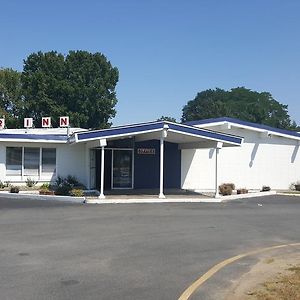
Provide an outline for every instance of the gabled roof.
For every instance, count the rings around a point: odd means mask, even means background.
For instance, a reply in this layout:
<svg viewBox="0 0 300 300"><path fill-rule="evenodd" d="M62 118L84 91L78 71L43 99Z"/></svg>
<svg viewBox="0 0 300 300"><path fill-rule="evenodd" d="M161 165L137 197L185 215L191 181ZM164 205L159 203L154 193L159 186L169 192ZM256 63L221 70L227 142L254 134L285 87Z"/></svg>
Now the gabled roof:
<svg viewBox="0 0 300 300"><path fill-rule="evenodd" d="M217 132L205 129L201 129L196 127L183 124L180 124L167 121L156 121L154 122L142 123L123 126L113 127L108 129L96 130L84 132L75 132L70 139L71 142L83 142L95 140L100 139L111 139L128 137L138 135L151 133L161 131L165 128L170 132L182 134L188 136L203 138L209 140L224 142L235 145L240 145L244 139L241 137Z"/></svg>
<svg viewBox="0 0 300 300"><path fill-rule="evenodd" d="M186 122L185 124L192 126L198 126L202 128L211 127L228 123L240 128L242 128L250 130L262 132L266 132L279 136L295 139L300 140L300 133L291 130L281 129L262 124L253 123L251 122L245 121L238 119L226 117L221 117L219 118L215 118L199 120Z"/></svg>

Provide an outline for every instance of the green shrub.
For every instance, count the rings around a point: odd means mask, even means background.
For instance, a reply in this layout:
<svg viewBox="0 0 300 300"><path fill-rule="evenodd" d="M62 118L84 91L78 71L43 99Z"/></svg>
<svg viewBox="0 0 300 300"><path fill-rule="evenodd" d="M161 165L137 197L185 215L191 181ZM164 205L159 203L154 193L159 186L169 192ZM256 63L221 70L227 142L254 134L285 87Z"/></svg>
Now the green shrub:
<svg viewBox="0 0 300 300"><path fill-rule="evenodd" d="M84 195L83 190L81 189L72 189L69 194L71 195L69 196L78 197L83 197Z"/></svg>
<svg viewBox="0 0 300 300"><path fill-rule="evenodd" d="M40 189L45 190L50 190L50 183L43 183L40 188Z"/></svg>
<svg viewBox="0 0 300 300"><path fill-rule="evenodd" d="M55 194L60 195L70 195L70 191L75 187L79 188L84 186L76 179L76 177L70 175L66 177L66 178L58 176L54 187L55 189Z"/></svg>
<svg viewBox="0 0 300 300"><path fill-rule="evenodd" d="M68 183L73 185L74 186L80 186L81 184L77 179L75 176L69 175L68 175L66 179L68 182Z"/></svg>
<svg viewBox="0 0 300 300"><path fill-rule="evenodd" d="M19 193L19 189L20 190L18 186L11 186L10 189L10 193Z"/></svg>
<svg viewBox="0 0 300 300"><path fill-rule="evenodd" d="M10 181L6 181L2 182L0 179L0 189L3 189L8 187L11 186Z"/></svg>
<svg viewBox="0 0 300 300"><path fill-rule="evenodd" d="M26 186L28 187L32 187L36 185L37 183L38 182L34 180L29 177L26 179Z"/></svg>

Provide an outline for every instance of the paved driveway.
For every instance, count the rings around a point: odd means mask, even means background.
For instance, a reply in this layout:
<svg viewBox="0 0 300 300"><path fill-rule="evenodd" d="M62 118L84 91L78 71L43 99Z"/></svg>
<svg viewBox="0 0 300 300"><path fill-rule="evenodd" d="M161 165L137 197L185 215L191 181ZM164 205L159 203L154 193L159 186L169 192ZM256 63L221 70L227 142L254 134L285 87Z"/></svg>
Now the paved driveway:
<svg viewBox="0 0 300 300"><path fill-rule="evenodd" d="M118 205L90 205L24 200L0 200L0 300L40 299L177 299L186 287L214 264L228 257L257 248L300 241L300 197L271 196L227 203L206 204L140 204ZM206 288L202 299L214 299L220 290L226 287L230 279L245 271L252 260L248 260L225 278L213 279ZM193 299L201 297L196 295Z"/></svg>

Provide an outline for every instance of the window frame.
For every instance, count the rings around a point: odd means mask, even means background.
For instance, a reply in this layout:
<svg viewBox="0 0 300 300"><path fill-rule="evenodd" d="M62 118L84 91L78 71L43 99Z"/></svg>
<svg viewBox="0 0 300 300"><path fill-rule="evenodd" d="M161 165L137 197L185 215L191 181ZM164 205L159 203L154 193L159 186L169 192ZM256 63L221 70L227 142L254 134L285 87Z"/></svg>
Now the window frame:
<svg viewBox="0 0 300 300"><path fill-rule="evenodd" d="M51 177L52 178L57 176L57 147L51 147L37 146L31 145L33 146L7 146L5 147L6 151L5 158L5 176L9 178L13 178L20 177L22 181L23 180L30 177L36 178L39 180L47 179ZM39 154L38 167L38 174L36 175L25 175L25 149L27 148L37 148L39 149L38 154ZM21 169L19 174L10 174L9 172L10 170L6 167L8 166L7 161L7 151L8 147L9 148L21 148ZM54 149L55 151L55 167L53 172L43 172L43 149Z"/></svg>
<svg viewBox="0 0 300 300"><path fill-rule="evenodd" d="M23 147L21 147L17 146L17 147L12 146L8 146L6 147L5 162L6 176L22 176L23 170ZM9 166L13 166L13 164L9 164L7 163L8 157L8 149L21 149L21 157L20 164L17 165L20 165L20 170L18 169L14 171L19 171L21 172L17 174L12 172L15 170L6 168Z"/></svg>

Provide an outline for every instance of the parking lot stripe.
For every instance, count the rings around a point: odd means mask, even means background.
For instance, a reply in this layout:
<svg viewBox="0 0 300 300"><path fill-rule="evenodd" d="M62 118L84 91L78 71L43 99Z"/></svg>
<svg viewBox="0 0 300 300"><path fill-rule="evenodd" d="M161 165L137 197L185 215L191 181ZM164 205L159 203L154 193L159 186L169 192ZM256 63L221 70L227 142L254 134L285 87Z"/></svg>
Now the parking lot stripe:
<svg viewBox="0 0 300 300"><path fill-rule="evenodd" d="M191 284L182 294L179 298L178 300L188 300L203 283L205 282L220 270L226 266L242 258L249 256L258 254L263 252L282 248L291 246L300 246L300 243L292 243L290 244L285 244L268 247L252 251L229 258L217 264L210 269L204 274Z"/></svg>

